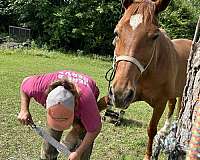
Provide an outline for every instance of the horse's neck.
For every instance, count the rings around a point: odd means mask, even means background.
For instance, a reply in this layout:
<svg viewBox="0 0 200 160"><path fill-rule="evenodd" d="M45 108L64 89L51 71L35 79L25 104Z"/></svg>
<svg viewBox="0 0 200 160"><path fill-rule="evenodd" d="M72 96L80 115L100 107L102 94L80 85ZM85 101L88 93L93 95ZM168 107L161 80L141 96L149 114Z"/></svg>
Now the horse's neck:
<svg viewBox="0 0 200 160"><path fill-rule="evenodd" d="M156 72L162 72L164 70L170 70L174 67L174 63L176 59L177 55L176 51L173 44L171 40L167 35L166 33L161 33L161 34L158 40L157 39L157 43L155 51L156 52L155 55L156 55L155 58L154 68Z"/></svg>
<svg viewBox="0 0 200 160"><path fill-rule="evenodd" d="M147 95L154 95L153 91L158 92L158 94L157 93L154 94L158 95L159 95L160 89L162 88L163 84L171 86L170 82L174 81L173 78L175 77L176 73L176 63L175 65L176 59L176 52L174 48L173 44L170 39L163 34L162 34L158 40L157 41L156 47L154 51L155 51L154 56L152 63L146 73L145 72L143 76L141 79L141 83L139 84L140 86L141 92L144 96ZM155 91L155 87L156 89L158 91Z"/></svg>

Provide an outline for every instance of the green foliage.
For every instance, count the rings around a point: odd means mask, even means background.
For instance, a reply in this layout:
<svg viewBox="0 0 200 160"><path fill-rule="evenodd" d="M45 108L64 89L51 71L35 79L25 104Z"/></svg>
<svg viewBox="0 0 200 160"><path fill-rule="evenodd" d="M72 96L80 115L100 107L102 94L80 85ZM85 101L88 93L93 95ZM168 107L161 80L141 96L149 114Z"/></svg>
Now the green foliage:
<svg viewBox="0 0 200 160"><path fill-rule="evenodd" d="M8 32L8 27L9 25L13 25L17 24L17 19L15 19L15 15L16 16L12 9L12 7L10 7L10 5L12 2L12 0L0 0L0 33Z"/></svg>
<svg viewBox="0 0 200 160"><path fill-rule="evenodd" d="M171 37L172 38L188 38L192 39L194 35L194 33L196 26L198 18L198 11L199 13L198 4L200 8L199 0L198 2L197 0L195 6L191 1L183 0L178 0L174 1L171 1L170 5L168 7L160 16L160 23L161 25L167 32ZM195 0L193 0L194 3Z"/></svg>
<svg viewBox="0 0 200 160"><path fill-rule="evenodd" d="M111 41L112 43L113 33L114 27L117 21L120 14L120 5L119 1L103 0L99 1L99 0L90 1L86 0L71 0L67 1L39 0L12 0L12 2L9 2L10 6L2 5L8 8L14 13L16 13L16 19L18 19L18 25L24 25L32 29L32 36L35 41L41 46L45 43L51 48L63 48L66 50L82 50L86 52L101 53L112 52ZM63 3L56 3L61 2Z"/></svg>
<svg viewBox="0 0 200 160"><path fill-rule="evenodd" d="M18 24L23 24L28 27L31 28L32 32L32 38L37 40L46 42L47 39L48 41L48 37L46 36L45 29L45 25L47 22L51 23L52 16L52 12L54 9L50 2L47 0L13 0L15 1L13 6L16 6L12 9L18 14L18 22L21 22Z"/></svg>
<svg viewBox="0 0 200 160"><path fill-rule="evenodd" d="M25 26L31 29L32 37L38 46L47 46L51 49L60 49L69 50L102 54L112 54L113 52L112 41L114 36L113 31L119 19L121 12L121 5L120 0L54 0L0 0L0 32L5 32L9 24L12 25ZM168 33L173 38L193 38L195 28L200 11L200 4L199 0L172 0L169 7L160 14L160 24Z"/></svg>
<svg viewBox="0 0 200 160"><path fill-rule="evenodd" d="M92 1L85 0L77 1L79 0L74 0L69 3L62 6L57 7L51 17L51 24L48 20L44 23L45 27L45 31L48 35L49 41L45 41L53 48L63 48L66 50L83 50L86 52L100 53L111 52L111 40L113 37L113 30L116 22L119 16L119 12L116 8L120 6L119 3L114 2Z"/></svg>

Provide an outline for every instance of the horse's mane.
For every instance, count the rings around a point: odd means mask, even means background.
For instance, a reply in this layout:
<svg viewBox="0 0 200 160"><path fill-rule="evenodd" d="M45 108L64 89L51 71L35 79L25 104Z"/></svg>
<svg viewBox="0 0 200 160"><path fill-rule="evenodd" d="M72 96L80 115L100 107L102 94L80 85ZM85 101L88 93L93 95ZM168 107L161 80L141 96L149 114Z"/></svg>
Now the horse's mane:
<svg viewBox="0 0 200 160"><path fill-rule="evenodd" d="M146 23L153 23L157 25L158 25L158 23L155 15L155 11L156 7L155 3L150 0L133 0L133 2L130 7L129 5L130 10L129 8L129 13L131 13L131 15L135 14L139 14L143 15L143 22Z"/></svg>

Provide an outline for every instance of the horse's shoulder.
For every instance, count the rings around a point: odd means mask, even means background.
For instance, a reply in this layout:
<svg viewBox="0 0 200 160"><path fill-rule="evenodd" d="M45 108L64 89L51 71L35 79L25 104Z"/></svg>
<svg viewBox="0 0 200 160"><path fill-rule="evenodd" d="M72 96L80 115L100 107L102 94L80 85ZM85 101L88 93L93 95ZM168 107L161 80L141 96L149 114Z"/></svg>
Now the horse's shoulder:
<svg viewBox="0 0 200 160"><path fill-rule="evenodd" d="M184 57L188 57L189 53L190 53L190 49L192 44L192 41L188 39L173 39L172 42L173 43L176 50L179 55L184 55Z"/></svg>
<svg viewBox="0 0 200 160"><path fill-rule="evenodd" d="M192 41L188 39L173 39L172 42L176 48L178 47L179 49L179 47L183 49L190 49L191 45L192 45Z"/></svg>
<svg viewBox="0 0 200 160"><path fill-rule="evenodd" d="M179 39L173 39L172 41L173 43L186 44L191 45L192 44L192 40L186 39L181 39L183 38Z"/></svg>

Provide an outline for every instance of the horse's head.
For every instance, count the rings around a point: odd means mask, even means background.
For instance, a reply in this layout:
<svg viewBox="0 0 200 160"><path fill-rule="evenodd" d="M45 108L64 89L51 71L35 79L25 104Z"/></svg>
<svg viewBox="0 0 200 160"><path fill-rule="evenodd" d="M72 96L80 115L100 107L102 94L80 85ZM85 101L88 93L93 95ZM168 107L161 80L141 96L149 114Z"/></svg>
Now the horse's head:
<svg viewBox="0 0 200 160"><path fill-rule="evenodd" d="M143 76L149 72L152 64L155 56L156 42L159 38L161 32L158 25L157 16L158 13L166 8L170 1L171 0L159 0L155 1L147 0L124 0L125 11L122 17L118 23L116 27L114 32L116 36L113 42L115 46L114 55L115 53L115 62L114 60L116 70L115 75L110 92L110 96L113 100L116 107L121 108L127 108L131 102L135 100L136 91L137 87L137 83L140 79L141 75Z"/></svg>

